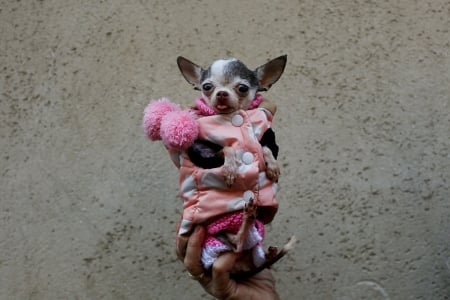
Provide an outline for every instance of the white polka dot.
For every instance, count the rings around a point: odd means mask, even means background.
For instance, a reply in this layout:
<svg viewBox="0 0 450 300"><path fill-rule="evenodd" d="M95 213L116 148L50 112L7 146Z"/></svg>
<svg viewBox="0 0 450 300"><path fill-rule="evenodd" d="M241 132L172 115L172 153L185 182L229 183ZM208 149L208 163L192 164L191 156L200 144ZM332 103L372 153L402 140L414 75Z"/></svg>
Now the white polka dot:
<svg viewBox="0 0 450 300"><path fill-rule="evenodd" d="M249 152L245 152L242 157L242 161L247 165L249 165L253 163L254 159L254 158L253 154Z"/></svg>
<svg viewBox="0 0 450 300"><path fill-rule="evenodd" d="M242 116L239 114L235 114L232 118L232 120L231 121L234 126L238 127L242 125L244 121Z"/></svg>

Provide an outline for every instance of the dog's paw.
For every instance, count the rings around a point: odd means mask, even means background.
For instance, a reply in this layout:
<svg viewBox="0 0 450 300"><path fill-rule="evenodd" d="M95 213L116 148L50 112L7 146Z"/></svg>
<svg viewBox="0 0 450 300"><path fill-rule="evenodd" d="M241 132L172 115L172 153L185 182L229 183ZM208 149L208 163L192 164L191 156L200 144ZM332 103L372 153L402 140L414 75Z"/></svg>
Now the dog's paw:
<svg viewBox="0 0 450 300"><path fill-rule="evenodd" d="M278 181L278 179L280 175L280 169L276 161L274 162L267 163L266 168L266 174L269 179L273 181Z"/></svg>
<svg viewBox="0 0 450 300"><path fill-rule="evenodd" d="M236 171L234 167L229 165L224 164L223 168L222 169L222 174L227 185L230 186L235 182L236 176Z"/></svg>
<svg viewBox="0 0 450 300"><path fill-rule="evenodd" d="M244 211L244 219L248 219L252 220L256 219L257 207L257 206L253 198L252 198L245 204Z"/></svg>
<svg viewBox="0 0 450 300"><path fill-rule="evenodd" d="M278 247L274 246L270 246L265 254L266 261L271 261L275 259L275 258L278 254Z"/></svg>
<svg viewBox="0 0 450 300"><path fill-rule="evenodd" d="M264 158L266 165L266 176L271 180L277 182L280 175L280 169L278 164L272 153L272 151L267 146L263 147L263 152Z"/></svg>
<svg viewBox="0 0 450 300"><path fill-rule="evenodd" d="M222 168L222 174L227 185L230 186L235 182L238 166L238 162L236 158L236 154L234 149L230 147L224 147L223 150L224 160L224 164Z"/></svg>

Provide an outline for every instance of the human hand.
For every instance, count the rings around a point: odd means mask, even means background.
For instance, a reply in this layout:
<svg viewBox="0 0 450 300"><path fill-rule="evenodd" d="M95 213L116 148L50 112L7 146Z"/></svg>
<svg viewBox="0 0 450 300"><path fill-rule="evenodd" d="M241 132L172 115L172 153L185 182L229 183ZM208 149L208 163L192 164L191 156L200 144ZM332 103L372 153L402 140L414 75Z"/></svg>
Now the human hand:
<svg viewBox="0 0 450 300"><path fill-rule="evenodd" d="M206 233L204 226L197 225L194 230L191 236L178 236L176 249L178 257L184 264L192 278L197 280L208 293L219 299L247 299L270 300L277 300L279 297L275 289L275 281L269 269L265 269L253 276L241 279L233 279L231 275L236 264L239 264L240 255L232 252L227 252L221 255L214 263L211 272L207 272L203 267L200 260L202 244Z"/></svg>

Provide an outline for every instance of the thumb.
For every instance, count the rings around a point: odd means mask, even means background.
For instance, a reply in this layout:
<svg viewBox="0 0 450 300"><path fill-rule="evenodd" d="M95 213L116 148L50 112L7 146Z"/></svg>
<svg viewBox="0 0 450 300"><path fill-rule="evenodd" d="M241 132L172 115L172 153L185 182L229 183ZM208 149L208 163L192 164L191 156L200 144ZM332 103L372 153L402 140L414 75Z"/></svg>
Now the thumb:
<svg viewBox="0 0 450 300"><path fill-rule="evenodd" d="M211 287L214 295L220 299L230 297L235 294L237 286L236 282L230 278L230 273L235 263L238 256L235 252L226 252L219 256L216 260L213 265L212 270L212 278Z"/></svg>

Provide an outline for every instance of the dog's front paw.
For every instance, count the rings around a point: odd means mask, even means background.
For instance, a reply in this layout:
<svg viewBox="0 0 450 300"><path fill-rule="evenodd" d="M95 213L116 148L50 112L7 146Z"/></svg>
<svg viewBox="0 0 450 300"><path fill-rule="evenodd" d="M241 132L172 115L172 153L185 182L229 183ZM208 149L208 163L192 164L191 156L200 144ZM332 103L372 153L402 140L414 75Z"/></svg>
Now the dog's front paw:
<svg viewBox="0 0 450 300"><path fill-rule="evenodd" d="M222 174L227 185L230 186L235 182L236 176L236 167L231 164L224 164L223 168L222 169Z"/></svg>
<svg viewBox="0 0 450 300"><path fill-rule="evenodd" d="M236 159L236 154L234 149L230 147L224 147L223 151L224 159L224 164L222 168L222 174L227 185L230 186L235 182L238 167L238 163Z"/></svg>
<svg viewBox="0 0 450 300"><path fill-rule="evenodd" d="M266 174L269 179L276 182L278 179L280 175L280 169L276 161L268 163L267 162L266 169Z"/></svg>

